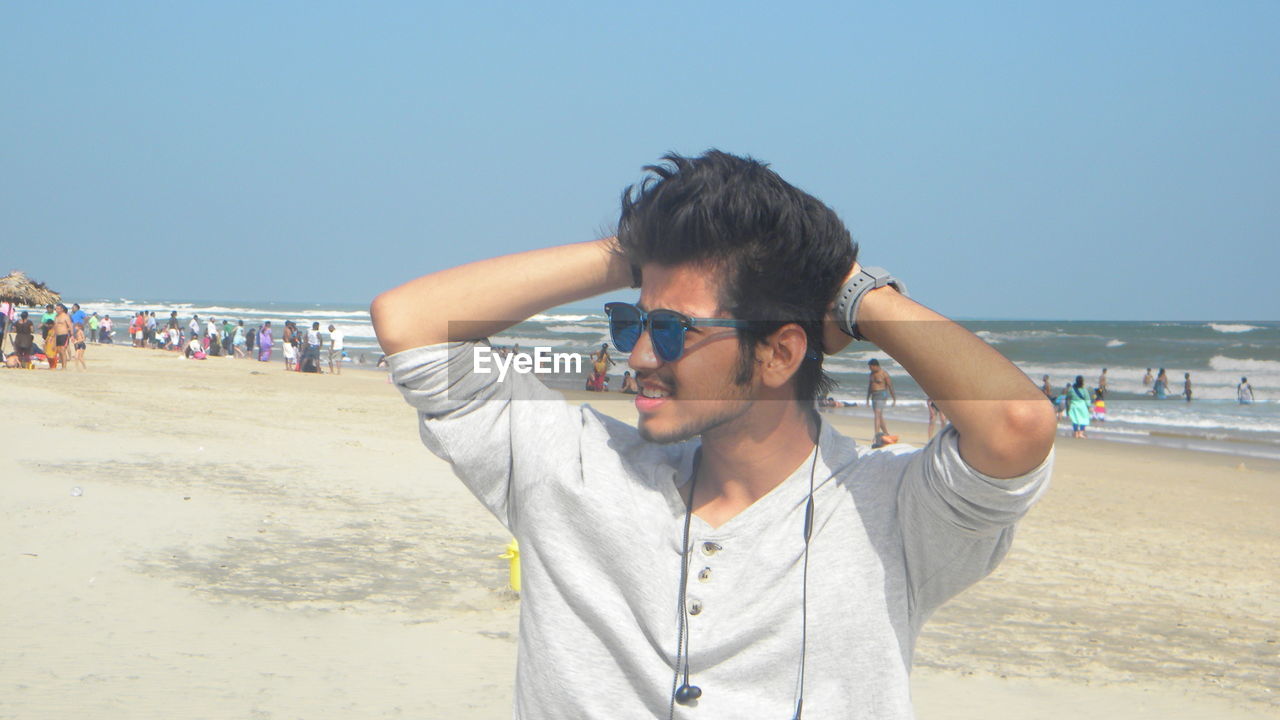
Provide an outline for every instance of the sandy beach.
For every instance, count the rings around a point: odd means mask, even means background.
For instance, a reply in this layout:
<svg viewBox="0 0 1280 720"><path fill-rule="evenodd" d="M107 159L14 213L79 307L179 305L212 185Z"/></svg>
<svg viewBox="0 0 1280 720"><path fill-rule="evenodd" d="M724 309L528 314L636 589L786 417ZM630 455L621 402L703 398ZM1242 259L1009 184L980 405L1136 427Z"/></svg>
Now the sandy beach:
<svg viewBox="0 0 1280 720"><path fill-rule="evenodd" d="M509 718L520 599L507 588L506 532L419 442L413 413L379 371L320 376L284 372L281 365L221 358L189 362L170 352L90 345L87 372L0 370L0 396L7 428L0 457L0 574L0 718ZM1228 718L1280 718L1280 462L1062 437L1053 489L1022 525L1013 552L994 575L946 605L928 624L919 644L913 683L919 718ZM569 393L621 418L635 417L628 396ZM868 442L870 421L835 417L845 433ZM904 442L922 442L924 426L902 426Z"/></svg>

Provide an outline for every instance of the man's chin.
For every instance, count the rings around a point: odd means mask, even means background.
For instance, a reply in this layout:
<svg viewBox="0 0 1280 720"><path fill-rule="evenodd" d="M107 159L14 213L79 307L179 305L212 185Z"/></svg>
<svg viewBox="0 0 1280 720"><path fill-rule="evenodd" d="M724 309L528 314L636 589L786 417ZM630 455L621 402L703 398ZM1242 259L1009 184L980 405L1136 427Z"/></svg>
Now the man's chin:
<svg viewBox="0 0 1280 720"><path fill-rule="evenodd" d="M693 432L687 432L680 428L665 428L652 419L641 418L637 428L642 438L649 442L660 444L672 444L682 442L691 438L699 433Z"/></svg>
<svg viewBox="0 0 1280 720"><path fill-rule="evenodd" d="M640 436L647 441L659 444L672 444L686 441L712 430L732 422L745 413L749 405L725 408L717 414L697 419L686 419L685 424L673 426L669 423L665 423L658 417L647 417L642 415L637 426Z"/></svg>

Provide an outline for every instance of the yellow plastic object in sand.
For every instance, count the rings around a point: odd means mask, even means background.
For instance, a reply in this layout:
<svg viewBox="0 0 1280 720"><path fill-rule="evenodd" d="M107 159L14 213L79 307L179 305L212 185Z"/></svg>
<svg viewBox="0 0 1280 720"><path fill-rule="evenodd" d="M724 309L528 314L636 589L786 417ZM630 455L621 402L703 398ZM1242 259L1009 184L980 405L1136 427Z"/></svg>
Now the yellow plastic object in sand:
<svg viewBox="0 0 1280 720"><path fill-rule="evenodd" d="M520 556L518 542L514 538L506 547L506 552L497 557L509 560L509 585L512 590L518 593L520 592L521 584Z"/></svg>

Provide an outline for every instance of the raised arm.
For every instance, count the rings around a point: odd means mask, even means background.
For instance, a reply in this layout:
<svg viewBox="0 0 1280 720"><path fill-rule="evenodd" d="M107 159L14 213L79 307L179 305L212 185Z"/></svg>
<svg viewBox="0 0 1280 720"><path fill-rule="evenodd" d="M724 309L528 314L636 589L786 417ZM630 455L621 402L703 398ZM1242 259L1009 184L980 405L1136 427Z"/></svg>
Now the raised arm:
<svg viewBox="0 0 1280 720"><path fill-rule="evenodd" d="M860 333L902 365L928 396L934 400L958 431L961 456L971 467L986 475L999 478L1017 477L1037 467L1049 453L1057 429L1052 405L1023 372L981 339L959 325L888 287L867 292L855 318ZM842 349L850 340L831 321L825 334L828 353ZM856 263L849 276L858 270Z"/></svg>
<svg viewBox="0 0 1280 720"><path fill-rule="evenodd" d="M548 308L631 285L631 269L624 259L614 252L614 237L542 249L484 260L426 275L378 295L369 308L375 331L384 352L390 354L430 344L487 337Z"/></svg>

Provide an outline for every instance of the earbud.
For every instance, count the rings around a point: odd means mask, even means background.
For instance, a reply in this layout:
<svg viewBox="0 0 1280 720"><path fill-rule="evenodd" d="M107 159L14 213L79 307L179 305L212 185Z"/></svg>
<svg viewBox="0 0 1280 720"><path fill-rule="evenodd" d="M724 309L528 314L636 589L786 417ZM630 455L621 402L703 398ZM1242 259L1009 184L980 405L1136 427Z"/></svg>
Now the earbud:
<svg viewBox="0 0 1280 720"><path fill-rule="evenodd" d="M677 689L675 696L676 702L681 705L690 705L702 695L702 691L699 687L690 685L686 682Z"/></svg>

